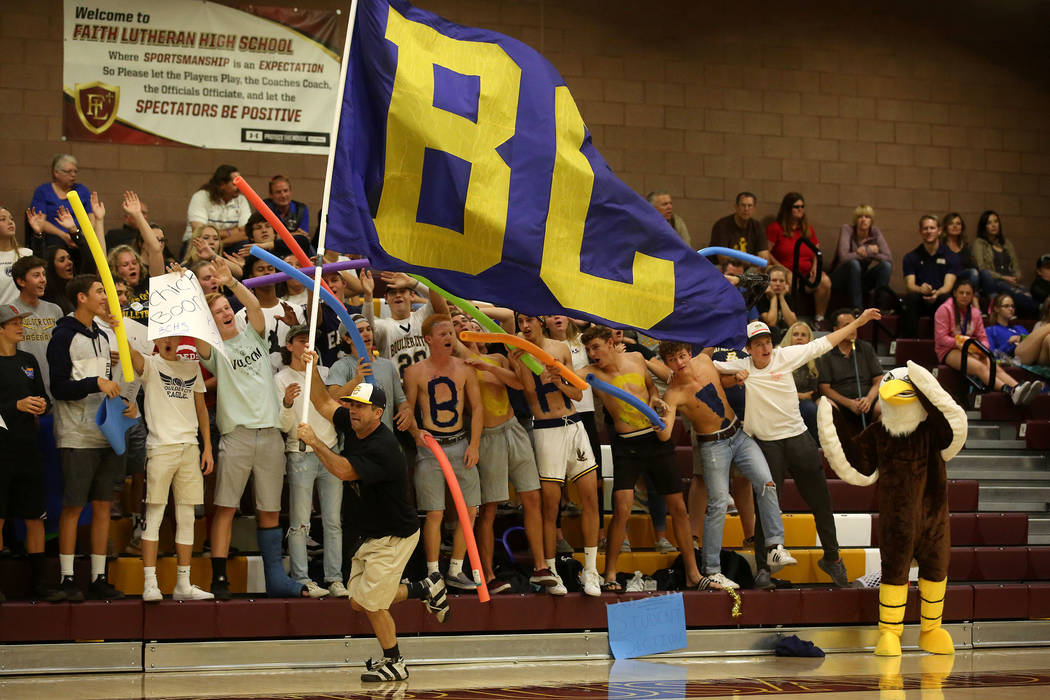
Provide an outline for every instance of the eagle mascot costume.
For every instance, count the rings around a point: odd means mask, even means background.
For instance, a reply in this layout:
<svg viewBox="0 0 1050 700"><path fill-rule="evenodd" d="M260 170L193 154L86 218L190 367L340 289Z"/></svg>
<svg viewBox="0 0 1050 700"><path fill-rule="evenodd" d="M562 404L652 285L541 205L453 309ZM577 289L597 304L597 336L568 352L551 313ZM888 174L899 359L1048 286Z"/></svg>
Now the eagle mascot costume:
<svg viewBox="0 0 1050 700"><path fill-rule="evenodd" d="M906 368L895 368L884 375L879 391L882 421L873 423L844 445L840 442L830 400L822 397L818 410L818 428L825 456L838 476L849 484L865 486L878 482L880 555L882 574L879 597L879 639L874 653L885 656L900 656L910 565L916 559L919 569L918 587L921 599L919 648L937 654L952 654L954 650L950 635L941 626L950 557L949 514L945 463L958 453L967 439L967 420L965 412L940 385L928 370L911 361Z"/></svg>

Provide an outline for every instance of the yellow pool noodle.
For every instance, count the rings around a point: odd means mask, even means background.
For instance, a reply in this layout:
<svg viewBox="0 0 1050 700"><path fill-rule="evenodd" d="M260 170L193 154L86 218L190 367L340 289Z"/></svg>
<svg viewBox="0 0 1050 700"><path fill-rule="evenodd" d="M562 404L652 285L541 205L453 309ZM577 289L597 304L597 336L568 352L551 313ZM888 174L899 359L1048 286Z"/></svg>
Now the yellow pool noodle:
<svg viewBox="0 0 1050 700"><path fill-rule="evenodd" d="M123 373L124 381L129 383L134 380L134 375L124 321L113 279L105 254L101 247L87 213L78 195L75 190L69 192L67 197L98 269L99 275L108 301L110 312L116 321L114 331L117 341L119 358Z"/></svg>

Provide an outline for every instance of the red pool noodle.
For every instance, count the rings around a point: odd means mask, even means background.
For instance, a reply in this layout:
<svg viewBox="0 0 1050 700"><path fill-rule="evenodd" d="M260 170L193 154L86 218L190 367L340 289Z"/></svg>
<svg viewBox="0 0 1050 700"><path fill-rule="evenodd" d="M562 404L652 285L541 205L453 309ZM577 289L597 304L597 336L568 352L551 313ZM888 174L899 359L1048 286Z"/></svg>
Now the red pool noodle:
<svg viewBox="0 0 1050 700"><path fill-rule="evenodd" d="M428 434L424 436L424 442L434 455L443 472L455 505L460 523L466 543L467 550L472 569L479 574L478 598L482 602L488 602L490 598L481 562L466 506L462 493L452 467L445 453L433 437Z"/></svg>
<svg viewBox="0 0 1050 700"><path fill-rule="evenodd" d="M270 223L274 230L301 264L306 267L313 267L314 263L305 253L280 219L259 196L244 179L239 175L231 181L241 192L255 209ZM329 292L333 290L322 280L322 284Z"/></svg>

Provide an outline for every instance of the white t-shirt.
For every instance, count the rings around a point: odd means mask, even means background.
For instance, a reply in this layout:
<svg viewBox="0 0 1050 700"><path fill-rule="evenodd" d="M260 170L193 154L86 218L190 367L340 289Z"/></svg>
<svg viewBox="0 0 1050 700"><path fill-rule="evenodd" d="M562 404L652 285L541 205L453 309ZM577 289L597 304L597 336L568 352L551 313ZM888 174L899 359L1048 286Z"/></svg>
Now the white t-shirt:
<svg viewBox="0 0 1050 700"><path fill-rule="evenodd" d="M246 198L240 194L228 202L214 203L206 190L198 190L191 197L187 212L187 224L183 240L188 240L192 235L192 222L202 222L213 226L220 230L224 230L236 227L244 227L251 215L251 207Z"/></svg>
<svg viewBox="0 0 1050 700"><path fill-rule="evenodd" d="M792 373L796 369L829 351L832 347L825 336L806 344L774 348L769 364L763 369L756 368L751 357L714 362L715 368L724 373L746 370L750 373L745 383L746 407L744 426L745 432L758 439L768 441L784 439L799 435L807 430L800 413L798 396Z"/></svg>
<svg viewBox="0 0 1050 700"><path fill-rule="evenodd" d="M586 350L580 342L563 341L569 348L571 355L573 369L578 370L586 366L590 363ZM576 412L594 412L594 401L593 390L589 386L583 393L581 400L573 402Z"/></svg>
<svg viewBox="0 0 1050 700"><path fill-rule="evenodd" d="M0 251L0 304L11 304L19 295L18 288L10 274L11 268L15 261L19 258L34 255L30 249L22 248L16 250L4 251Z"/></svg>
<svg viewBox="0 0 1050 700"><path fill-rule="evenodd" d="M293 303L280 301L273 307L261 309L265 319L266 329L264 339L269 347L268 351L272 370L275 374L284 366L279 349L284 348L287 335L291 328L280 319L285 313L282 303L291 307L299 324L306 324L306 315L303 307ZM241 308L235 316L238 331L243 331L247 326L247 309Z"/></svg>
<svg viewBox="0 0 1050 700"><path fill-rule="evenodd" d="M293 369L286 365L274 376L278 400L280 404L280 428L286 435L286 452L299 452L299 441L297 435L297 428L301 420L305 386L305 373ZM337 432L332 422L325 419L315 408L311 401L307 422L321 441L331 449L338 441ZM299 384L301 392L294 400L291 408L286 408L284 404L285 389L292 384ZM328 372L326 368L317 367L322 381L326 380ZM306 446L306 452L313 452L313 448Z"/></svg>
<svg viewBox="0 0 1050 700"><path fill-rule="evenodd" d="M144 365L141 379L145 392L145 415L148 427L147 447L182 444L197 444L198 422L193 394L206 392L199 362L182 360L171 362L158 355L143 355Z"/></svg>
<svg viewBox="0 0 1050 700"><path fill-rule="evenodd" d="M429 356L429 348L426 344L422 334L422 322L435 311L429 302L416 310L411 312L409 318L399 321L392 319L369 319L372 323L374 331L374 345L381 356L391 359L398 371L400 377L403 381L404 370L409 366L425 359Z"/></svg>

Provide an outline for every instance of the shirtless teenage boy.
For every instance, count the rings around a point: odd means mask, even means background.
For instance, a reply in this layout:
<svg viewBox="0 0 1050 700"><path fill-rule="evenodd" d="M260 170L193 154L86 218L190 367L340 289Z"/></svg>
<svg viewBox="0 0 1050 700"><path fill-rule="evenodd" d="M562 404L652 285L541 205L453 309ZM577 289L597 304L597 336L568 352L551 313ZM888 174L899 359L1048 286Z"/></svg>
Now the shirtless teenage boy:
<svg viewBox="0 0 1050 700"><path fill-rule="evenodd" d="M419 410L420 424L411 430L417 445L423 446L423 435L429 433L444 450L453 468L469 512L472 525L481 499L480 482L477 468L480 441L484 423L480 418L483 412L480 389L474 371L462 360L453 356L454 334L451 318L446 314L432 314L421 323L421 333L430 353L428 357L406 367L404 371L404 388L408 405ZM428 448L423 447L417 451L414 481L418 508L426 512L423 534L428 574L437 571L440 551L441 525L445 507L445 477L436 459ZM472 590L477 584L461 571L466 547L461 525L457 525L447 580L447 585L463 590ZM469 441L466 435L464 409L468 400L472 417Z"/></svg>
<svg viewBox="0 0 1050 700"><path fill-rule="evenodd" d="M711 359L703 354L693 357L688 344L664 341L659 347L660 356L674 374L663 399L667 407L664 417L667 425L665 432L669 439L676 413L681 413L692 425L695 436L694 449L699 455L707 488L707 504L703 532L702 557L704 577L718 588L739 588L738 584L721 574L720 561L723 528L729 497L730 466L734 464L750 481L757 495L758 508L771 558L776 552L778 568L796 562L783 547L784 533L775 485L762 452L752 438L741 429L741 424L725 396L721 378Z"/></svg>

